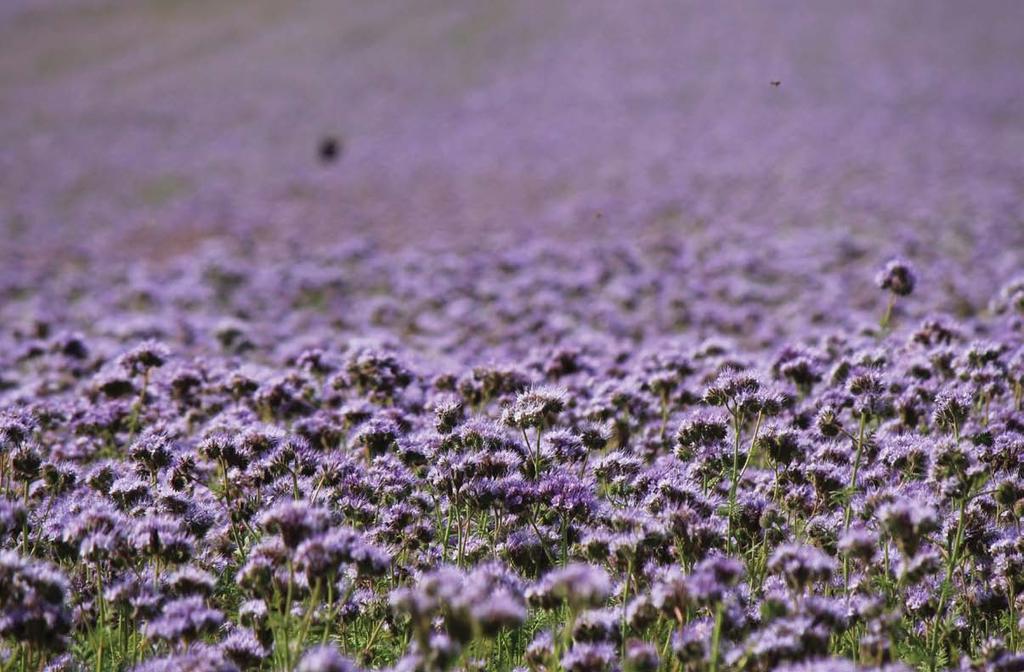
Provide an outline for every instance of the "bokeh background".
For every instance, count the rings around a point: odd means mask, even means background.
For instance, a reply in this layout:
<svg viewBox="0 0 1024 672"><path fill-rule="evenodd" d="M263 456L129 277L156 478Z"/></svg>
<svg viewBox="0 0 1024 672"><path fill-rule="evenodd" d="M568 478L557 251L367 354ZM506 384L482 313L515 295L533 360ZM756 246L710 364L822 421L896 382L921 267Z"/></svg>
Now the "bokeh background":
<svg viewBox="0 0 1024 672"><path fill-rule="evenodd" d="M853 257L878 248L957 259L957 268L1003 278L1019 266L1024 235L1024 5L1018 1L716 2L341 0L5 0L0 6L0 227L6 263L46 265L98 252L110 259L160 261L190 252L211 237L245 245L279 240L300 248L360 235L391 246L445 247L503 245L524 236L554 241L698 234L710 226L741 247L773 240L796 261L824 247L846 246ZM327 135L342 140L342 157L328 166L317 160L316 145Z"/></svg>

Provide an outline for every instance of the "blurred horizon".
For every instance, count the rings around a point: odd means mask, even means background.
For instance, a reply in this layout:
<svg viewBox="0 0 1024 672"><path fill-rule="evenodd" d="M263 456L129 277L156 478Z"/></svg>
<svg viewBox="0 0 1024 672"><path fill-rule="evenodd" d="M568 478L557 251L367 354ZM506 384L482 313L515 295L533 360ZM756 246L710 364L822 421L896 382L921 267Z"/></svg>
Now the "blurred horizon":
<svg viewBox="0 0 1024 672"><path fill-rule="evenodd" d="M14 0L0 14L0 206L5 258L22 262L101 253L114 260L170 260L212 239L242 245L286 242L303 250L363 237L394 247L495 247L517 239L684 237L708 227L733 231L738 245L757 243L768 231L782 242L812 226L826 246L847 235L854 245L890 235L897 250L926 242L939 252L1011 267L1020 261L1014 245L1024 245L1024 3L867 2L851 3L540 2L328 1ZM317 145L328 136L340 140L341 156L330 165L317 160Z"/></svg>

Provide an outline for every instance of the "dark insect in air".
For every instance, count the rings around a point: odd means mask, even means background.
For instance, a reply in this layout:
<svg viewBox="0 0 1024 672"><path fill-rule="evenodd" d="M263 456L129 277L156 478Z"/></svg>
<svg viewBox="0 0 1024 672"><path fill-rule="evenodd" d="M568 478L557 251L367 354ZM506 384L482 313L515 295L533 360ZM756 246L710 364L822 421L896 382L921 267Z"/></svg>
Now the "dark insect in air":
<svg viewBox="0 0 1024 672"><path fill-rule="evenodd" d="M332 163L340 157L342 150L342 145L338 138L331 136L325 136L320 141L318 147L318 156L322 164Z"/></svg>
<svg viewBox="0 0 1024 672"><path fill-rule="evenodd" d="M779 80L774 80L769 83L774 87L778 87L780 86L782 82Z"/></svg>

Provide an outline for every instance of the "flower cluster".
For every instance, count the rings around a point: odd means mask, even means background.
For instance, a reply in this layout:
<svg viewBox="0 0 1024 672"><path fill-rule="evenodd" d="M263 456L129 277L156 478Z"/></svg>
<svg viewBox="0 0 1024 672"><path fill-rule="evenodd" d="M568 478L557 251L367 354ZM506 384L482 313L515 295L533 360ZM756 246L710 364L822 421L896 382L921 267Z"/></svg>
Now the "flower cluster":
<svg viewBox="0 0 1024 672"><path fill-rule="evenodd" d="M708 298L681 296L660 284L656 257L619 250L572 266L502 257L480 266L451 264L423 283L419 264L384 268L384 252L328 256L296 279L272 283L257 269L227 269L204 257L154 286L127 286L125 295L86 299L67 315L38 314L31 324L1 321L0 458L0 631L4 665L13 669L262 670L525 670L532 672L791 670L924 668L1017 669L1024 611L1024 324L1012 309L953 317L919 314L931 295L904 261L886 265L871 301L851 306L847 318L779 324L773 297L708 278ZM421 314L403 313L375 293L382 282ZM564 303L559 319L539 317L541 305ZM348 272L348 284L335 285L330 269ZM883 329L873 320L881 306L888 314ZM106 310L117 322L89 319ZM1013 301L1012 287L995 302Z"/></svg>

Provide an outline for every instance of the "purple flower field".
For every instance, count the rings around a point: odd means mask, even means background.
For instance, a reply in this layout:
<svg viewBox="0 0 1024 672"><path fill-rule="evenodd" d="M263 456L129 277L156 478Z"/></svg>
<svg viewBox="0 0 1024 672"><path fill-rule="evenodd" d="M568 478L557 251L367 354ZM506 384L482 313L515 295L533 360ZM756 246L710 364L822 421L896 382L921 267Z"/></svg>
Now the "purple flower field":
<svg viewBox="0 0 1024 672"><path fill-rule="evenodd" d="M0 7L0 415L0 671L227 671L832 672L938 670L1013 672L1024 667L1024 4L1014 2L940 3L443 2L12 0Z"/></svg>

